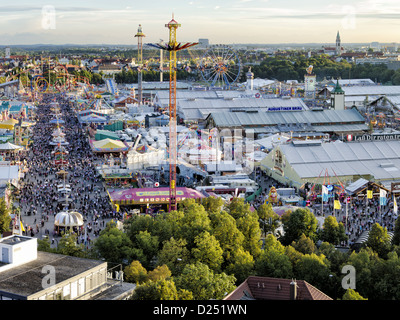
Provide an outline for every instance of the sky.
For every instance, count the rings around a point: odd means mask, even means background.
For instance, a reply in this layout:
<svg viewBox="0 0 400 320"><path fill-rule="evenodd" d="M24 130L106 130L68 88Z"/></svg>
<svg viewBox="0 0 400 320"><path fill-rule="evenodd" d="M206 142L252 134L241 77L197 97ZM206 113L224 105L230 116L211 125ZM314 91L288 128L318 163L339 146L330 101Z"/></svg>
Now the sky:
<svg viewBox="0 0 400 320"><path fill-rule="evenodd" d="M200 38L206 38L213 44L259 43L264 44L289 43L334 43L337 31L341 34L342 43L400 42L400 0L392 0L274 0L133 0L129 1L121 0L15 0L5 4L0 2L0 46L26 44L137 44L136 33L140 23L146 36L144 43L158 42L162 39L168 41L168 29L164 26L172 19L172 14L181 25L177 34L179 42L196 41Z"/></svg>

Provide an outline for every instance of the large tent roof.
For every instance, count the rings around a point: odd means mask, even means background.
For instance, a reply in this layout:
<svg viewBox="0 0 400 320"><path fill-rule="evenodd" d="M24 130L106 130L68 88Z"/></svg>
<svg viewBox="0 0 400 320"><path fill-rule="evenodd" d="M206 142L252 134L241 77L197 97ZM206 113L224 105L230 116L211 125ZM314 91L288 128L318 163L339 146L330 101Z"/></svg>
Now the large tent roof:
<svg viewBox="0 0 400 320"><path fill-rule="evenodd" d="M69 227L82 226L83 224L83 219L82 215L78 212L72 211L64 211L60 212L56 215L54 225L62 227Z"/></svg>
<svg viewBox="0 0 400 320"><path fill-rule="evenodd" d="M102 140L96 141L91 140L90 143L91 144L94 151L99 152L117 152L126 151L130 148L129 147L126 143L119 140L115 140L107 138Z"/></svg>
<svg viewBox="0 0 400 320"><path fill-rule="evenodd" d="M325 143L314 145L306 145L296 146L292 144L282 145L279 146L285 156L286 160L301 178L314 178L318 176L327 169L330 176L360 176L371 175L377 180L387 180L400 179L400 141L370 141L365 142L344 143L344 142Z"/></svg>
<svg viewBox="0 0 400 320"><path fill-rule="evenodd" d="M128 205L133 204L146 204L148 203L153 204L157 203L162 204L169 203L169 187L161 187L159 188L135 188L116 190L109 193L112 202L116 204ZM177 201L181 201L187 198L204 198L205 196L200 192L196 190L188 188L182 187L176 187L176 193Z"/></svg>
<svg viewBox="0 0 400 320"><path fill-rule="evenodd" d="M9 142L7 142L3 144L0 144L0 150L15 150L22 149L23 147L13 144Z"/></svg>

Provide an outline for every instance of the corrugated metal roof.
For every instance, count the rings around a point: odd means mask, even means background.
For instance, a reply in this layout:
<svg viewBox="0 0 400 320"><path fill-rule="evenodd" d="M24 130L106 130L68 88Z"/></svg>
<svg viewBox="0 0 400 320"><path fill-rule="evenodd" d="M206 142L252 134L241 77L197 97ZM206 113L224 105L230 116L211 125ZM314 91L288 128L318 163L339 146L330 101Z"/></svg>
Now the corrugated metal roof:
<svg viewBox="0 0 400 320"><path fill-rule="evenodd" d="M213 112L211 115L217 127L231 127L257 125L260 126L272 126L282 124L309 124L313 125L318 124L331 124L355 122L361 124L365 121L362 115L355 109L349 109L345 110L303 111L262 112L255 113L237 112Z"/></svg>
<svg viewBox="0 0 400 320"><path fill-rule="evenodd" d="M342 88L345 92L346 97L347 96L358 95L370 95L368 96L375 95L400 95L400 86L385 86L377 85L375 86L354 86L342 87Z"/></svg>
<svg viewBox="0 0 400 320"><path fill-rule="evenodd" d="M377 141L375 142L367 142L345 143L341 142L329 143L324 143L319 146L307 146L297 147L291 144L287 145L281 145L280 147L288 162L302 178L317 177L327 169L330 175L346 176L353 175L373 175L377 180L386 179L395 179L400 177L400 141ZM389 167L384 166L385 163L390 163Z"/></svg>

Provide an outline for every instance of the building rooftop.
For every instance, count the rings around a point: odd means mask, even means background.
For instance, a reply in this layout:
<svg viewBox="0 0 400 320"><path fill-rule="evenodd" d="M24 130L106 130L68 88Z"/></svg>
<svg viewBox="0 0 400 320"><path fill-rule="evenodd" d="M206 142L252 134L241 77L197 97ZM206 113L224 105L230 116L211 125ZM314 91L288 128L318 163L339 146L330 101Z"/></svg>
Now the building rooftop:
<svg viewBox="0 0 400 320"><path fill-rule="evenodd" d="M30 240L32 239L30 238L22 236L14 235L12 237L8 237L1 239L0 238L0 243L6 244L9 245L13 245L18 244L25 241Z"/></svg>
<svg viewBox="0 0 400 320"><path fill-rule="evenodd" d="M291 300L291 294L290 283L294 280L286 279L254 276L250 276L230 294L223 299L226 300ZM330 297L304 280L296 280L297 290L296 300L333 300Z"/></svg>
<svg viewBox="0 0 400 320"><path fill-rule="evenodd" d="M54 267L56 276L55 278L56 284L60 283L90 269L102 264L106 264L106 262L69 256L38 251L37 255L37 259L4 271L0 273L0 292L5 292L13 294L20 297L27 297L43 290L42 283L43 277L48 273L42 273L43 266L50 266Z"/></svg>

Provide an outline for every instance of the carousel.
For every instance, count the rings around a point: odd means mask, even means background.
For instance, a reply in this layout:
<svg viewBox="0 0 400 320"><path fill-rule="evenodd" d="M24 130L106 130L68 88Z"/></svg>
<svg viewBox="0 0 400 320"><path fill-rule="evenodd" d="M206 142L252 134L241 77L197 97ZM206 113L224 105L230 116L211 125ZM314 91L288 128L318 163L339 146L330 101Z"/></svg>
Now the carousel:
<svg viewBox="0 0 400 320"><path fill-rule="evenodd" d="M66 233L68 230L73 231L79 234L82 226L84 225L84 223L82 215L78 212L70 210L66 210L60 212L55 216L54 227L58 235L61 235L62 232Z"/></svg>

